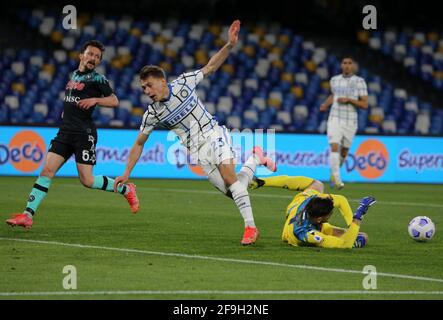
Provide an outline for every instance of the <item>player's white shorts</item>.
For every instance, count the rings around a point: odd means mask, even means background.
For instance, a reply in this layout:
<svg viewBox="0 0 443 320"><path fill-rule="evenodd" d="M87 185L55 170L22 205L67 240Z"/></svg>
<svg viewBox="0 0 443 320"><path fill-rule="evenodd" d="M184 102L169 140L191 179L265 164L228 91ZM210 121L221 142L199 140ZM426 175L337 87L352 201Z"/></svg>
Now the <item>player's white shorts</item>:
<svg viewBox="0 0 443 320"><path fill-rule="evenodd" d="M337 120L329 120L327 124L327 133L329 144L335 143L339 144L343 147L349 149L351 145L357 131L357 125L348 125L341 123Z"/></svg>
<svg viewBox="0 0 443 320"><path fill-rule="evenodd" d="M221 163L226 160L230 159L235 160L235 153L232 146L232 140L230 134L225 126L218 126L214 128L214 129L208 140L201 145L198 151L198 163L204 170L208 174Z"/></svg>

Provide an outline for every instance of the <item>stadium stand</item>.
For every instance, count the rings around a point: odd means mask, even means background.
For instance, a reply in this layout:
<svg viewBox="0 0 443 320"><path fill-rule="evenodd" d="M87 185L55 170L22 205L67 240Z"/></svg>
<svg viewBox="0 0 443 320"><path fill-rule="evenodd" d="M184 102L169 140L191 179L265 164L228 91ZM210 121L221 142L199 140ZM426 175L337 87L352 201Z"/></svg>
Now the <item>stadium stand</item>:
<svg viewBox="0 0 443 320"><path fill-rule="evenodd" d="M94 118L98 126L127 127L138 127L149 98L143 95L139 87L137 73L144 64L156 64L165 69L171 79L186 71L201 68L208 60L210 55L225 43L226 27L216 23L201 22L193 24L172 19L153 22L140 21L124 15L80 15L78 21L81 30L63 30L60 15L36 10L20 10L18 20L32 28L58 48L55 52L38 49L6 49L0 60L0 71L3 79L0 85L0 123L13 123L58 124L63 107L64 86L70 73L78 67L77 55L84 41L94 38L104 43L106 48L102 63L96 70L106 75L120 101L120 107L116 109L99 108L95 111ZM263 24L245 25L241 32L241 44L216 74L203 81L198 92L210 112L216 116L219 122L231 128L273 128L278 131L303 132L326 132L326 114L319 113L319 105L328 95L330 77L341 72L339 58L330 54L323 48L278 24ZM410 95L404 89L395 87L363 68L358 72L368 83L370 110L359 110L359 131L365 133L405 134L434 135L443 134L443 111ZM441 82L443 78L431 72L429 66L443 73L443 63L434 47L424 42L425 52L414 47L416 65L408 66ZM397 35L388 48L394 53L402 53L401 57L408 60L410 47L407 38ZM383 35L374 33L372 40L380 39L380 48L386 48L382 43ZM401 50L392 44L397 40L403 46ZM435 44L440 42L434 36Z"/></svg>
<svg viewBox="0 0 443 320"><path fill-rule="evenodd" d="M389 56L396 61L402 63L409 73L420 78L424 81L432 83L433 87L443 91L443 37L437 32L418 32L408 29L398 32L394 28L383 32L379 31L370 33L364 30L357 35L360 42L366 44L373 50L378 50L387 56Z"/></svg>

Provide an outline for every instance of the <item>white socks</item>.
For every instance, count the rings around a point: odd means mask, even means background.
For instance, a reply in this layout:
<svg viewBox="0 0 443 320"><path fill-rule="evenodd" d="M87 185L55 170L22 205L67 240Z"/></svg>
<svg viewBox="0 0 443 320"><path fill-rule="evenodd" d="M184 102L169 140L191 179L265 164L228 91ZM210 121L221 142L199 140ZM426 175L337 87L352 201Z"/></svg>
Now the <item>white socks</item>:
<svg viewBox="0 0 443 320"><path fill-rule="evenodd" d="M247 188L251 182L256 170L256 168L259 162L255 155L251 155L245 163L238 174L237 175L238 179L241 183L241 184Z"/></svg>
<svg viewBox="0 0 443 320"><path fill-rule="evenodd" d="M233 199L240 211L246 225L244 226L255 227L255 223L254 221L252 209L248 192L246 187L239 181L237 181L229 187L230 192L231 191Z"/></svg>
<svg viewBox="0 0 443 320"><path fill-rule="evenodd" d="M336 181L336 183L340 183L341 181L340 172L339 174L340 164L340 154L337 152L331 152L330 155L330 164L331 172L333 176Z"/></svg>

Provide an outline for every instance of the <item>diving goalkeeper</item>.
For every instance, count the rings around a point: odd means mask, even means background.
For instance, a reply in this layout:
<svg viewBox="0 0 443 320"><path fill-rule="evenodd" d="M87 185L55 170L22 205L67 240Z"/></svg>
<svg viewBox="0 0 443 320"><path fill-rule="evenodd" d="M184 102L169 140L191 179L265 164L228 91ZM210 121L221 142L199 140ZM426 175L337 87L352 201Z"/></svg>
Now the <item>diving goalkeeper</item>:
<svg viewBox="0 0 443 320"><path fill-rule="evenodd" d="M346 248L361 247L365 246L368 240L368 235L359 231L362 218L367 212L369 207L376 203L375 197L366 197L360 200L360 204L354 214L347 200L343 195L323 194L324 188L323 183L311 178L299 176L276 176L274 177L260 179L255 177L249 188L255 189L261 187L276 187L299 191L302 191L296 195L286 209L286 219L282 234L282 240L287 243L294 246L315 246L327 248ZM348 227L346 229L340 228L328 223L334 208L337 208L345 220Z"/></svg>

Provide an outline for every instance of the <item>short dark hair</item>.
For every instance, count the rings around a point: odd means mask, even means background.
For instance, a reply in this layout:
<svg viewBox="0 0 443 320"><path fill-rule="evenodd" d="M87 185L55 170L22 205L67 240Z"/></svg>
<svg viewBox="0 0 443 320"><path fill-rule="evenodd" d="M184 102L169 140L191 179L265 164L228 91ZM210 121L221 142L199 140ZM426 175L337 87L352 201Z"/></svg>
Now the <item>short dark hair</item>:
<svg viewBox="0 0 443 320"><path fill-rule="evenodd" d="M90 40L86 42L85 42L82 47L81 49L81 53L84 53L88 46L96 47L97 48L101 51L102 55L105 50L105 46L100 41L96 40Z"/></svg>
<svg viewBox="0 0 443 320"><path fill-rule="evenodd" d="M332 211L334 207L332 198L328 197L327 198L321 197L316 196L307 203L305 210L309 217L315 218L329 215Z"/></svg>
<svg viewBox="0 0 443 320"><path fill-rule="evenodd" d="M155 78L166 79L166 75L164 70L161 67L153 65L146 65L140 70L139 75L140 80L143 80L151 76Z"/></svg>
<svg viewBox="0 0 443 320"><path fill-rule="evenodd" d="M354 63L355 61L355 60L353 56L348 54L346 54L341 57L341 61L343 61L345 59L349 59L353 61Z"/></svg>

